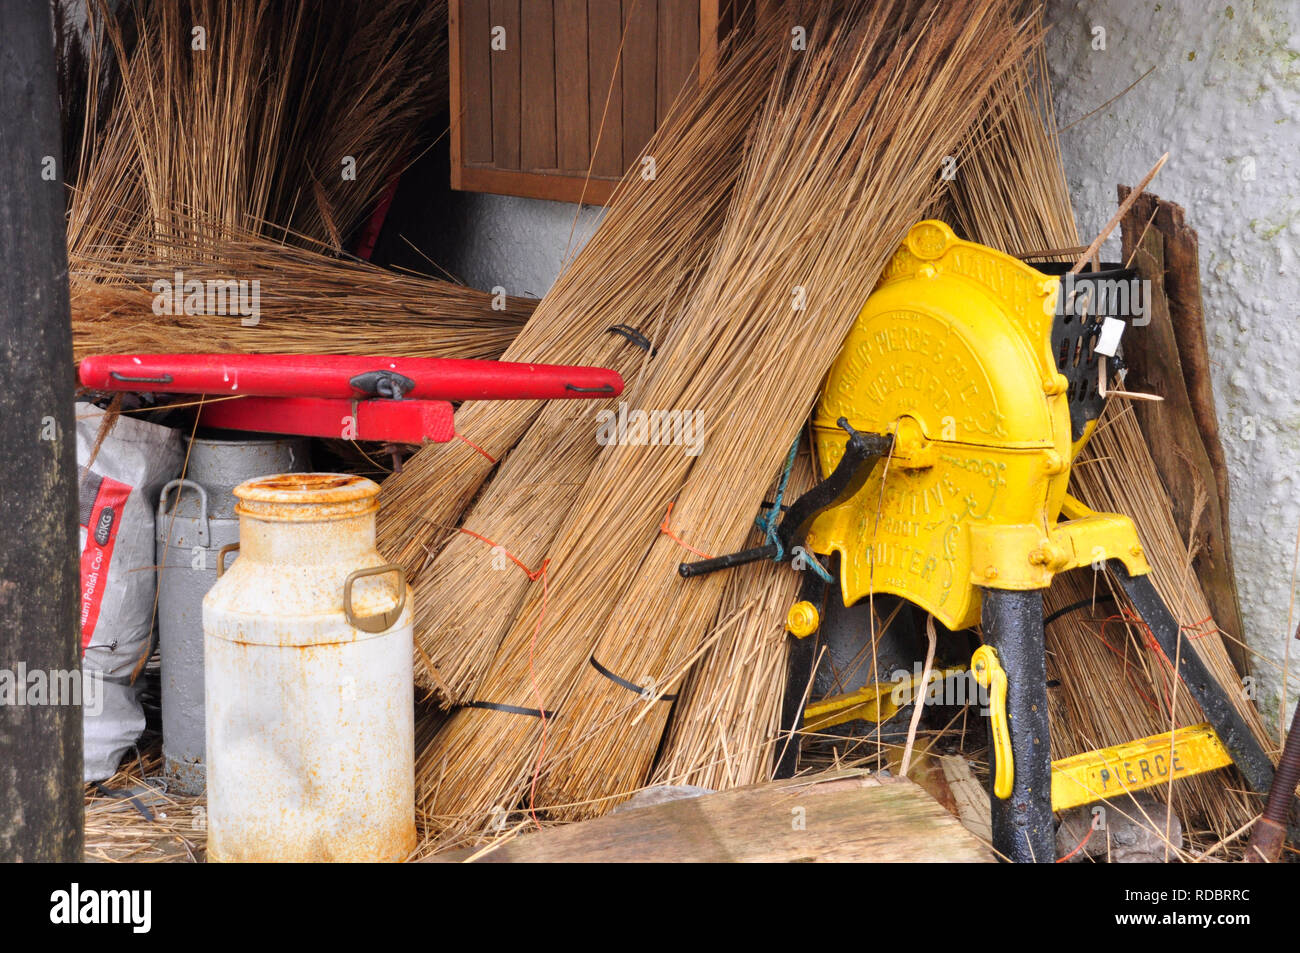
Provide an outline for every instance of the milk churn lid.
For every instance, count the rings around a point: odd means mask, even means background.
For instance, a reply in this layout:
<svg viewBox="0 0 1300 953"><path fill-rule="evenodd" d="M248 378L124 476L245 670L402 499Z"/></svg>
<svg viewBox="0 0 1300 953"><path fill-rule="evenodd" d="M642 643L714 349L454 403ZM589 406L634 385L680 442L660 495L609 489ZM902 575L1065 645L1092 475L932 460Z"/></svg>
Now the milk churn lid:
<svg viewBox="0 0 1300 953"><path fill-rule="evenodd" d="M234 488L234 494L240 501L236 508L237 513L267 520L306 521L354 516L373 511L377 506L378 484L366 478L348 474L322 473L286 473L251 479Z"/></svg>

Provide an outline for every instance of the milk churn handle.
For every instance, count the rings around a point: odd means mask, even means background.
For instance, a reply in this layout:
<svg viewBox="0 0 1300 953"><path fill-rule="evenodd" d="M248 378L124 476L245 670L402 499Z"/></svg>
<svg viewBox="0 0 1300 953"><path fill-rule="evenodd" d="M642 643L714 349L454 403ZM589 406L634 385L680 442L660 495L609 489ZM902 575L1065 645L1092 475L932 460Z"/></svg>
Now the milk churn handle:
<svg viewBox="0 0 1300 953"><path fill-rule="evenodd" d="M226 570L225 561L226 554L230 552L238 552L241 545L237 542L223 546L219 551L217 559L217 577L221 578L224 574Z"/></svg>
<svg viewBox="0 0 1300 953"><path fill-rule="evenodd" d="M200 512L198 528L198 542L200 546L207 547L209 543L208 500L205 488L197 482L183 478L178 478L168 482L161 491L159 498L159 516L167 515L167 505L168 497L173 488L180 487L181 491L177 495L177 503L185 488L191 488L197 492L200 500Z"/></svg>
<svg viewBox="0 0 1300 953"><path fill-rule="evenodd" d="M343 597L343 606L345 617L350 625L365 632L380 633L392 627L399 619L405 606L407 589L407 577L404 569L396 564L390 563L378 566L357 570L349 574L345 581ZM360 578L388 573L395 572L399 578L399 592L396 606L378 615L361 618L355 615L352 605L352 588L355 581Z"/></svg>

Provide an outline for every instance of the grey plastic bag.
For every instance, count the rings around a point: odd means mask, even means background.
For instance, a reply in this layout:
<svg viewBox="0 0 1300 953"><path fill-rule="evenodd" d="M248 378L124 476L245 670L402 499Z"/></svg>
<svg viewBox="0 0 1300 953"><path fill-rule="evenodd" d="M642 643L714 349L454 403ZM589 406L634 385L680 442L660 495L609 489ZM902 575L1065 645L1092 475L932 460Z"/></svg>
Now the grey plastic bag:
<svg viewBox="0 0 1300 953"><path fill-rule="evenodd" d="M81 569L80 613L83 683L84 781L91 782L113 776L125 752L136 742L146 723L135 680L150 651L157 578L154 562L154 513L161 487L180 472L183 458L182 438L177 430L121 415L91 460L104 412L90 403L77 403L77 443Z"/></svg>

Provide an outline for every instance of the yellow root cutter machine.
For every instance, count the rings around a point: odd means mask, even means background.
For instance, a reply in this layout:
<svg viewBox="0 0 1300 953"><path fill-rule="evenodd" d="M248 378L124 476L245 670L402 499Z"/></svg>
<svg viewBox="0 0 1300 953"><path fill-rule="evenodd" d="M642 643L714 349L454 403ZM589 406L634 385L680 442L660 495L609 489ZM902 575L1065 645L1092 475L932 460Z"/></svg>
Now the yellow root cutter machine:
<svg viewBox="0 0 1300 953"><path fill-rule="evenodd" d="M1125 319L1080 307L1080 293L1132 273L1086 272L1063 281L1050 265L1033 266L984 246L961 240L939 220L914 225L868 299L827 378L813 421L816 455L825 479L786 510L776 543L680 567L688 577L756 560L812 553L838 557L838 588L845 607L882 592L907 599L953 631L980 625L983 643L972 658L971 673L990 692L991 789L994 848L1013 861L1052 861L1056 855L1052 812L1235 762L1252 790L1268 792L1273 764L1200 658L1150 581L1150 569L1131 518L1092 511L1066 493L1071 465L1094 429L1104 403L1104 351L1097 351L1108 321ZM1051 763L1042 594L1058 572L1104 564L1112 571L1208 723L1059 761ZM788 625L794 635L782 726L793 733L805 724L804 693L812 674L825 581L808 571ZM892 707L866 690L816 702L809 714L827 725L838 711L884 719ZM791 773L798 753L796 733L778 764L778 775Z"/></svg>

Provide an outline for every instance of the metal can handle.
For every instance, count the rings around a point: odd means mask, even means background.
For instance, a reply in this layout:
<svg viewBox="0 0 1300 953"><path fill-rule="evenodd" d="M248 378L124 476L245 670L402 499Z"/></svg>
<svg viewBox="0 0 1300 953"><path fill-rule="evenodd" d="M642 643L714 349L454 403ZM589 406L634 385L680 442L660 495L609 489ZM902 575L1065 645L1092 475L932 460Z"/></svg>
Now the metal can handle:
<svg viewBox="0 0 1300 953"><path fill-rule="evenodd" d="M219 551L217 558L217 578L220 579L226 570L225 563L226 554L233 551L238 552L241 545L237 542L223 546Z"/></svg>
<svg viewBox="0 0 1300 953"><path fill-rule="evenodd" d="M162 489L159 498L158 511L160 519L168 514L167 503L168 497L173 489L179 487L182 492L177 494L177 504L184 489L190 488L198 492L200 504L200 511L198 529L198 544L206 548L209 544L208 499L206 489L197 482L183 478L170 480Z"/></svg>
<svg viewBox="0 0 1300 953"><path fill-rule="evenodd" d="M405 570L397 564L390 563L378 566L357 570L349 574L344 583L343 598L343 610L348 623L356 628L369 633L381 633L392 627L400 618L406 604L407 580ZM398 574L399 594L396 606L378 615L366 617L355 616L352 605L352 588L355 581L361 578L388 573L393 572Z"/></svg>

